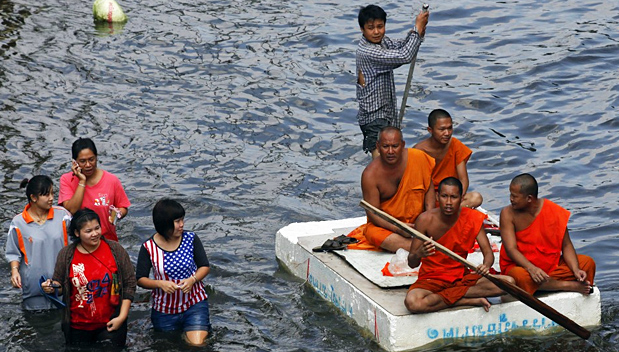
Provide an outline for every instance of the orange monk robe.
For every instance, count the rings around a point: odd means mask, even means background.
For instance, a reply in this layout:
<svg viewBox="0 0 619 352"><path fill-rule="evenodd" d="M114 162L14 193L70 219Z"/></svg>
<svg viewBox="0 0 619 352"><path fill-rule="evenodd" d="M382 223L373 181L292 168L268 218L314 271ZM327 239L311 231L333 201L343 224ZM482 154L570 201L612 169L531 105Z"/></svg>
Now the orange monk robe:
<svg viewBox="0 0 619 352"><path fill-rule="evenodd" d="M475 285L481 276L469 273L465 266L441 252L437 252L433 255L422 258L417 281L411 285L409 290L417 288L428 290L439 295L447 305L452 305L463 297L471 286ZM450 249L461 257L466 258L470 249L474 246L475 240L483 225L486 215L476 210L462 207L456 223L442 236L436 242Z"/></svg>
<svg viewBox="0 0 619 352"><path fill-rule="evenodd" d="M434 166L434 159L429 156L419 149L407 148L408 156L407 165L395 195L391 198L385 201L380 204L380 209L401 221L407 223L413 223L419 214L424 211L425 201L425 195L431 184L431 171ZM349 245L348 249L378 249L384 240L393 233L392 231L376 226L368 219L367 223L352 231L349 236L354 237L362 231L367 242L362 240L360 244Z"/></svg>
<svg viewBox="0 0 619 352"><path fill-rule="evenodd" d="M442 160L434 168L432 172L432 179L436 190L440 182L447 177L452 177L459 178L458 176L456 167L462 162L467 162L472 154L472 151L465 145L456 138L452 137L446 154Z"/></svg>
<svg viewBox="0 0 619 352"><path fill-rule="evenodd" d="M544 198L540 213L526 229L516 232L517 249L534 265L540 268L551 277L557 280L577 280L571 270L565 263L561 255L564 236L567 228L570 212L549 200ZM532 294L538 289L539 285L534 282L526 269L517 265L508 255L503 246L500 252L500 265L502 274L514 277L518 286ZM587 280L593 284L595 272L595 262L589 257L585 255L578 255L580 269L587 272Z"/></svg>

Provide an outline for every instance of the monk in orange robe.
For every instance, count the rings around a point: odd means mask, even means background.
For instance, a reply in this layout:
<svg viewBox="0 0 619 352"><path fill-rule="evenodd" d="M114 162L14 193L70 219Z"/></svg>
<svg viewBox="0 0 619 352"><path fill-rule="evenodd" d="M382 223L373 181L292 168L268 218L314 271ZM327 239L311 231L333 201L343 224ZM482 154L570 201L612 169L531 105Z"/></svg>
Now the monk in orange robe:
<svg viewBox="0 0 619 352"><path fill-rule="evenodd" d="M442 109L435 109L428 115L428 125L427 129L431 136L416 144L414 148L422 150L435 159L436 164L432 172L432 177L435 188L445 177L456 177L462 182L464 194L462 204L465 207L476 207L481 205L483 201L481 194L477 192L468 192L469 181L467 167L466 165L473 151L453 136L453 125L452 118L448 112Z"/></svg>
<svg viewBox="0 0 619 352"><path fill-rule="evenodd" d="M406 223L412 224L419 214L426 208L434 208L434 188L432 184L430 171L434 165L433 159L421 151L405 147L405 142L399 129L389 125L381 130L377 144L380 157L373 159L363 172L361 182L363 197L365 201ZM409 249L412 240L409 234L367 210L368 222L352 232L352 234L362 233L365 241L358 245L349 245L350 249L381 249L394 252L399 248Z"/></svg>
<svg viewBox="0 0 619 352"><path fill-rule="evenodd" d="M586 255L577 255L567 229L570 212L547 199L538 198L538 185L534 177L529 174L521 174L513 179L510 185L510 205L502 209L500 219L502 242L500 261L501 272L514 278L518 286L532 294L538 290L551 291L573 291L588 295L595 276L595 261Z"/></svg>
<svg viewBox="0 0 619 352"><path fill-rule="evenodd" d="M406 308L413 313L434 312L448 307L465 305L482 306L487 312L491 305L485 297L502 295L504 292L480 274L487 274L494 261L494 255L488 238L483 228L483 222L487 215L476 210L460 207L463 193L462 183L456 178L448 177L439 184L437 196L439 207L422 213L415 223L417 230L465 259L477 240L484 259L482 264L477 267L477 274L471 273L465 266L441 252L436 252L434 242L430 241L423 242L417 238L413 240L408 258L410 267L416 267L421 262L418 279L410 288L405 300ZM513 282L512 278L500 276L508 281Z"/></svg>

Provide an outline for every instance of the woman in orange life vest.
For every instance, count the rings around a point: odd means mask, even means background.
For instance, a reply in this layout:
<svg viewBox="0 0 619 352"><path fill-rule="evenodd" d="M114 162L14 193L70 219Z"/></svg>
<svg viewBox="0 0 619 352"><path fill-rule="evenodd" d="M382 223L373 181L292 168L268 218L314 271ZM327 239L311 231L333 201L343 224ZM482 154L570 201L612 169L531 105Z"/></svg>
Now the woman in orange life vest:
<svg viewBox="0 0 619 352"><path fill-rule="evenodd" d="M20 188L26 187L26 195L28 202L23 211L12 219L7 237L5 256L11 267L11 285L22 290L22 305L25 310L44 310L56 308L51 301L45 298L39 287L39 281L42 276L51 277L57 254L68 243L67 230L71 216L67 210L59 206L54 206L53 182L48 176L38 175L29 180L25 179L20 183Z"/></svg>

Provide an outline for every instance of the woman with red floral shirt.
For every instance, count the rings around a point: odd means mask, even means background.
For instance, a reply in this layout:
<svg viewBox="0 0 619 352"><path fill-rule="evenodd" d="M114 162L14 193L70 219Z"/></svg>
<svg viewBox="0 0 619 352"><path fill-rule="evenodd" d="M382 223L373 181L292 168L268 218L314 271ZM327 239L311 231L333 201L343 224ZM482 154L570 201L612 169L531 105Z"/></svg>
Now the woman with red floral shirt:
<svg viewBox="0 0 619 352"><path fill-rule="evenodd" d="M60 292L67 307L64 311L63 326L67 345L87 345L109 340L114 347L121 347L125 345L127 332L127 318L136 287L134 268L127 253L117 241L107 241L102 235L99 217L92 209L84 208L76 212L71 222L70 232L75 242L59 251L52 280L42 283L41 286L46 293L52 293L55 286L60 286Z"/></svg>

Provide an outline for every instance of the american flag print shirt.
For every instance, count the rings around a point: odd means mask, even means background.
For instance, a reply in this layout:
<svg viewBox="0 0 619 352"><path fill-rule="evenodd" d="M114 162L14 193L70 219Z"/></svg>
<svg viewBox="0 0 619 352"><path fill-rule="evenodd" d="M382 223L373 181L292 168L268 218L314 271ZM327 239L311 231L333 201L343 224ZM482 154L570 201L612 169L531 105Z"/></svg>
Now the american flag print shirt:
<svg viewBox="0 0 619 352"><path fill-rule="evenodd" d="M197 270L196 264L194 260L194 240L195 232L183 232L181 243L175 251L166 251L162 249L154 242L153 238L146 241L144 245L149 254L151 260L154 279L170 281L177 283L194 275ZM188 294L179 289L170 295L159 289L152 289L152 307L157 311L167 314L177 314L183 312L193 305L208 298L203 283L200 281L193 285L192 289Z"/></svg>

